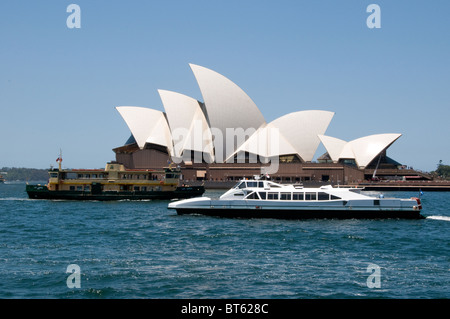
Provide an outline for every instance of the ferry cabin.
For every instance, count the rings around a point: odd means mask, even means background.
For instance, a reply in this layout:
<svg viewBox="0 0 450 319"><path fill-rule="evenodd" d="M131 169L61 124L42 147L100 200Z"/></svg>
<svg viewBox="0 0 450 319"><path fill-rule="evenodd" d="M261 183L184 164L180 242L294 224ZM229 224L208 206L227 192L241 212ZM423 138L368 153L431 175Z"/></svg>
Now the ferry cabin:
<svg viewBox="0 0 450 319"><path fill-rule="evenodd" d="M242 181L235 186L220 197L221 200L243 200L250 205L252 199L256 206L265 201L268 206L290 207L293 205L301 205L298 207L314 207L318 208L345 207L351 209L388 210L406 210L421 211L421 206L420 199L415 198L409 199L376 198L361 194L361 188L334 188L330 185L322 186L318 188L305 188L301 185L285 185L274 183L270 181L258 181Z"/></svg>
<svg viewBox="0 0 450 319"><path fill-rule="evenodd" d="M167 169L162 171L148 170L126 169L122 164L112 163L108 163L104 169L78 169L64 170L54 169L49 172L49 181L47 186L50 191L70 191L90 193L111 192L140 192L163 191L172 191L176 189L178 185L180 172L171 169Z"/></svg>
<svg viewBox="0 0 450 319"><path fill-rule="evenodd" d="M331 194L328 192L334 189L330 186L323 186L319 189L309 189L305 192L302 185L295 185L283 186L272 182L264 181L241 181L231 190L223 195L222 198L228 197L232 192L235 199L260 200L304 201L316 201L343 200L339 195ZM359 189L352 189L358 193ZM235 192L240 189L242 192Z"/></svg>

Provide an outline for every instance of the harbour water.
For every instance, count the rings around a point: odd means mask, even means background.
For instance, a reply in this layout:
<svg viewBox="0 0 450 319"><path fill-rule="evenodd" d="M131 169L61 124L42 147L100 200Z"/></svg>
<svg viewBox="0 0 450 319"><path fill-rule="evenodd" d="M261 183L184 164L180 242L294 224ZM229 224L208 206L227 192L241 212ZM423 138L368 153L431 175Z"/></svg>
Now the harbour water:
<svg viewBox="0 0 450 319"><path fill-rule="evenodd" d="M25 192L25 184L1 184L0 189L0 299L68 298L109 299L155 298L174 299L196 298L327 299L379 298L424 299L450 298L450 192L429 192L422 195L423 213L427 218L422 220L312 220L302 221L227 219L198 216L177 216L175 211L167 209L168 201L136 201L102 202L29 200ZM413 197L419 194L407 192L384 192L385 197ZM225 190L208 190L205 195L218 196ZM80 273L73 273L69 265L76 265Z"/></svg>

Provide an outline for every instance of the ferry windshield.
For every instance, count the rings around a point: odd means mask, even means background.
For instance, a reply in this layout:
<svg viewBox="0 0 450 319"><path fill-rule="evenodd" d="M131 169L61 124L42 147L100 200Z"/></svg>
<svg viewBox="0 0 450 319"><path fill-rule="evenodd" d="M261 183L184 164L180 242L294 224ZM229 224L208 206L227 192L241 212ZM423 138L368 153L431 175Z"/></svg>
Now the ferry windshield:
<svg viewBox="0 0 450 319"><path fill-rule="evenodd" d="M264 188L264 182L260 181L250 181L244 182L246 181L242 181L238 183L232 188L237 189L237 188L242 189L247 187L252 188Z"/></svg>
<svg viewBox="0 0 450 319"><path fill-rule="evenodd" d="M245 186L245 182L239 182L232 188L236 189L239 188L243 188L242 185L243 183Z"/></svg>

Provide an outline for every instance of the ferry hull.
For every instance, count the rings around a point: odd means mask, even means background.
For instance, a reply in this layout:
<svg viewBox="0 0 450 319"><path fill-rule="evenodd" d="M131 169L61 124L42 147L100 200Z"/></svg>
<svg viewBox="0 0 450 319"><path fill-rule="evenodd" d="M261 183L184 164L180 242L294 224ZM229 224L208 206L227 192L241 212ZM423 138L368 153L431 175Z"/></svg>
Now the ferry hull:
<svg viewBox="0 0 450 319"><path fill-rule="evenodd" d="M159 191L137 192L102 192L94 194L90 192L74 191L50 191L46 186L28 185L27 184L26 191L30 199L79 200L111 201L118 200L162 200L181 199L185 199L200 196L204 193L205 190L203 186L188 187L186 186L178 187L173 191Z"/></svg>
<svg viewBox="0 0 450 319"><path fill-rule="evenodd" d="M172 202L168 206L169 209L175 209L179 215L192 214L197 214L211 216L233 218L261 218L284 219L387 219L423 219L418 206L414 206L415 200L406 200L396 201L391 199L357 200L344 201L312 202L305 201L301 202L264 201L260 200L212 200L207 197L201 197ZM378 205L369 205L375 201Z"/></svg>
<svg viewBox="0 0 450 319"><path fill-rule="evenodd" d="M422 219L426 218L422 216L419 211L371 210L324 210L302 209L287 209L283 210L273 209L242 209L220 208L209 209L183 208L176 208L176 209L178 215L195 214L218 217L235 218L261 218L284 219L294 220L315 219Z"/></svg>

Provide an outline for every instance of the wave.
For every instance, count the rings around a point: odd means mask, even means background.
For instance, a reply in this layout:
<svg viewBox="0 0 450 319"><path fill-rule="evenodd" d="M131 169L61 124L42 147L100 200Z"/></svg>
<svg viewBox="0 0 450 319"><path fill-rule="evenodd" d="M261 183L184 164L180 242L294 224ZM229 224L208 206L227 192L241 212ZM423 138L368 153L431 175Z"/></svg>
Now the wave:
<svg viewBox="0 0 450 319"><path fill-rule="evenodd" d="M0 201L31 201L32 199L21 197L8 197L4 198L0 198Z"/></svg>
<svg viewBox="0 0 450 319"><path fill-rule="evenodd" d="M450 216L427 216L426 218L428 219L437 220L450 221Z"/></svg>

